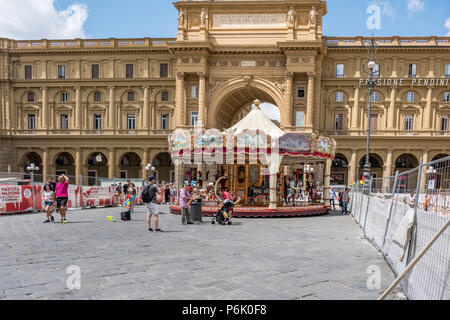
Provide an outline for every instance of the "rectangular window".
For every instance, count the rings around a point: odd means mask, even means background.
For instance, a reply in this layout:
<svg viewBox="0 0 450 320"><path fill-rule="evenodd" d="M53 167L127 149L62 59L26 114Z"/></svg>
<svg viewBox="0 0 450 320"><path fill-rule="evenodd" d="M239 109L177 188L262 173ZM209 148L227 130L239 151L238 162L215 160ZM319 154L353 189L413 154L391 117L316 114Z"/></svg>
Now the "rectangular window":
<svg viewBox="0 0 450 320"><path fill-rule="evenodd" d="M406 115L405 118L405 130L408 131L412 131L414 128L414 115Z"/></svg>
<svg viewBox="0 0 450 320"><path fill-rule="evenodd" d="M443 96L443 101L446 102L450 102L450 92L445 92Z"/></svg>
<svg viewBox="0 0 450 320"><path fill-rule="evenodd" d="M336 97L336 102L343 102L343 92L339 91L335 93L337 94L336 95L335 99Z"/></svg>
<svg viewBox="0 0 450 320"><path fill-rule="evenodd" d="M304 111L297 111L296 114L296 127L304 127L304 123L305 113Z"/></svg>
<svg viewBox="0 0 450 320"><path fill-rule="evenodd" d="M28 80L32 79L32 66L30 65L25 65L25 79Z"/></svg>
<svg viewBox="0 0 450 320"><path fill-rule="evenodd" d="M61 114L60 117L60 126L61 130L67 130L69 129L68 116L67 114Z"/></svg>
<svg viewBox="0 0 450 320"><path fill-rule="evenodd" d="M136 119L134 114L128 114L127 117L127 126L128 130L135 130L136 128Z"/></svg>
<svg viewBox="0 0 450 320"><path fill-rule="evenodd" d="M36 128L36 118L35 114L28 114L28 129L31 130L35 130Z"/></svg>
<svg viewBox="0 0 450 320"><path fill-rule="evenodd" d="M102 121L102 116L97 114L95 114L93 119L94 121L93 126L94 130L101 130L102 126L101 119Z"/></svg>
<svg viewBox="0 0 450 320"><path fill-rule="evenodd" d="M66 69L65 65L58 65L58 78L61 79L65 79L66 75Z"/></svg>
<svg viewBox="0 0 450 320"><path fill-rule="evenodd" d="M126 64L126 78L133 78L133 64Z"/></svg>
<svg viewBox="0 0 450 320"><path fill-rule="evenodd" d="M441 122L441 126L440 130L443 131L447 132L449 129L449 116L447 115L442 115Z"/></svg>
<svg viewBox="0 0 450 320"><path fill-rule="evenodd" d="M297 97L300 98L305 98L305 88L303 87L299 87L297 91Z"/></svg>
<svg viewBox="0 0 450 320"><path fill-rule="evenodd" d="M334 126L334 130L337 131L342 131L343 129L343 115L341 114L337 114L335 115Z"/></svg>
<svg viewBox="0 0 450 320"><path fill-rule="evenodd" d="M417 64L410 64L409 67L409 71L408 76L411 78L415 78L417 75Z"/></svg>
<svg viewBox="0 0 450 320"><path fill-rule="evenodd" d="M371 114L370 119L371 130L377 131L378 129L378 115L372 115Z"/></svg>
<svg viewBox="0 0 450 320"><path fill-rule="evenodd" d="M191 97L194 98L198 98L199 96L199 86L192 86L191 89Z"/></svg>
<svg viewBox="0 0 450 320"><path fill-rule="evenodd" d="M407 102L414 102L415 100L415 96L414 92L408 92L407 95Z"/></svg>
<svg viewBox="0 0 450 320"><path fill-rule="evenodd" d="M168 64L166 63L162 63L164 64L160 64L160 77L163 78L168 78Z"/></svg>
<svg viewBox="0 0 450 320"><path fill-rule="evenodd" d="M89 170L88 173L88 185L91 186L95 186L97 183L97 171L93 170Z"/></svg>
<svg viewBox="0 0 450 320"><path fill-rule="evenodd" d="M198 122L198 113L197 111L193 111L192 113L191 111L191 126L196 126Z"/></svg>
<svg viewBox="0 0 450 320"><path fill-rule="evenodd" d="M161 101L169 101L169 93L167 92L162 92L161 99Z"/></svg>
<svg viewBox="0 0 450 320"><path fill-rule="evenodd" d="M99 92L95 92L94 95L94 102L100 102L101 100L101 93Z"/></svg>
<svg viewBox="0 0 450 320"><path fill-rule="evenodd" d="M448 78L450 78L450 64L446 64L445 71L445 76Z"/></svg>
<svg viewBox="0 0 450 320"><path fill-rule="evenodd" d="M377 92L373 92L372 97L372 102L378 102L379 100L379 93Z"/></svg>
<svg viewBox="0 0 450 320"><path fill-rule="evenodd" d="M121 170L120 173L120 178L123 179L127 179L128 177L128 172L124 170Z"/></svg>
<svg viewBox="0 0 450 320"><path fill-rule="evenodd" d="M60 98L61 102L67 102L68 100L68 94L64 92L62 92Z"/></svg>
<svg viewBox="0 0 450 320"><path fill-rule="evenodd" d="M337 64L336 67L336 77L344 77L344 64Z"/></svg>
<svg viewBox="0 0 450 320"><path fill-rule="evenodd" d="M167 114L161 116L161 129L163 130L167 130L169 127L169 115Z"/></svg>
<svg viewBox="0 0 450 320"><path fill-rule="evenodd" d="M34 92L29 92L27 96L28 103L29 102L34 102L35 100L35 96Z"/></svg>
<svg viewBox="0 0 450 320"><path fill-rule="evenodd" d="M98 79L99 77L99 64L92 64L92 79Z"/></svg>
<svg viewBox="0 0 450 320"><path fill-rule="evenodd" d="M134 92L130 91L132 92L128 92L128 101L133 102L131 101L135 101L135 97Z"/></svg>

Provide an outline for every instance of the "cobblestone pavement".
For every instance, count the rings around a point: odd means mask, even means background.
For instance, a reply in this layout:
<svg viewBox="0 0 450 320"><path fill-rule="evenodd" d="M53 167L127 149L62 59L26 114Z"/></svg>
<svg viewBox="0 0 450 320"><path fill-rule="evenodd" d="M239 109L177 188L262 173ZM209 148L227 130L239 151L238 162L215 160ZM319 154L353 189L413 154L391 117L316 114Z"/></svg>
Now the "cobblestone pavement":
<svg viewBox="0 0 450 320"><path fill-rule="evenodd" d="M180 217L168 214L168 207L161 207L160 226L166 233L149 233L146 228L144 207L137 207L132 222L107 222L108 214L120 219L120 208L107 208L68 212L68 224L43 224L43 215L0 216L0 299L243 299L376 299L394 279L394 275L381 255L362 236L361 230L350 216L330 215L321 217L270 219L235 219L232 226L211 225L210 218L203 219L205 224L182 226ZM81 290L67 290L67 268L73 265L79 266L81 271ZM373 264L381 269L381 290L368 290L367 285L367 268Z"/></svg>

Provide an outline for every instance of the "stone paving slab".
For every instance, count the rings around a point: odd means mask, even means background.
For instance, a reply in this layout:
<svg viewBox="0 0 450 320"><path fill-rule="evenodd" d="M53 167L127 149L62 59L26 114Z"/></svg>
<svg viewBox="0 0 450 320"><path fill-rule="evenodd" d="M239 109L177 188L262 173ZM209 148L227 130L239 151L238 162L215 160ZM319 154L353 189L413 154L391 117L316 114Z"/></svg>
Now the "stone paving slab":
<svg viewBox="0 0 450 320"><path fill-rule="evenodd" d="M183 226L179 216L170 215L167 207L161 207L160 226L166 233L148 233L145 222L146 216L144 207L137 207L132 222L109 222L106 217L110 215L120 219L120 208L107 208L68 212L68 224L43 224L43 215L9 216L0 216L0 299L79 299L88 300L111 299L233 299L244 300L291 299L295 300L324 299L377 299L384 288L393 283L394 275L381 255L362 236L360 229L349 216L332 215L317 217L265 219L235 219L232 226L211 225L210 218L204 218L204 224ZM381 271L381 290L371 290L367 288L367 267L377 265ZM66 283L69 276L66 272L67 268L74 265L81 269L81 290L68 290Z"/></svg>

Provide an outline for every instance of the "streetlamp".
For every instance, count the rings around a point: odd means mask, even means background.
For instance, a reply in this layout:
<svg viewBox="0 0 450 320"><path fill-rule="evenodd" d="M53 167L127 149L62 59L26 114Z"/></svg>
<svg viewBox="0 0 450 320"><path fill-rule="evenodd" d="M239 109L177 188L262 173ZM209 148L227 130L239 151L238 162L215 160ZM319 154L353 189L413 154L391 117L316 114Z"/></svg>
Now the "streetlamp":
<svg viewBox="0 0 450 320"><path fill-rule="evenodd" d="M39 167L38 167L33 163L32 163L25 169L30 172L31 180L32 191L33 203L33 214L35 211L36 206L35 202L34 177L34 172L37 171L35 172L39 171Z"/></svg>
<svg viewBox="0 0 450 320"><path fill-rule="evenodd" d="M145 169L147 172L147 177L150 177L150 170L152 173L153 174L155 170L155 166L154 168L150 163L148 163L145 168Z"/></svg>
<svg viewBox="0 0 450 320"><path fill-rule="evenodd" d="M429 181L433 181L433 183L431 185L429 182L428 186L428 189L434 190L436 186L436 175L437 171L431 165L426 172L428 176Z"/></svg>
<svg viewBox="0 0 450 320"><path fill-rule="evenodd" d="M369 93L368 112L368 126L366 148L366 159L363 173L364 179L367 184L371 178L370 171L371 167L370 158L370 145L371 123L371 110L372 102L373 90L376 86L376 82L374 80L375 77L377 64L376 63L376 55L378 47L376 40L372 37L366 45L368 52L368 59L369 61L367 65L368 71L363 63L363 71L369 75L369 79L366 83Z"/></svg>

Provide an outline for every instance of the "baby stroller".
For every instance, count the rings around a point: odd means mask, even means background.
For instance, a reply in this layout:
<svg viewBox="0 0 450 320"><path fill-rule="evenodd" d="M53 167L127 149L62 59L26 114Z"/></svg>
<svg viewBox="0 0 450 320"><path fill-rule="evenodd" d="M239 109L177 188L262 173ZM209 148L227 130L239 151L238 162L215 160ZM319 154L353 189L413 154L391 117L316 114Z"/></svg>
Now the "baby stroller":
<svg viewBox="0 0 450 320"><path fill-rule="evenodd" d="M231 199L226 199L223 203L223 204L222 208L221 208L213 219L211 224L215 224L216 222L221 225L227 225L225 224L231 225L232 223L231 219L234 205L234 201L230 200Z"/></svg>

